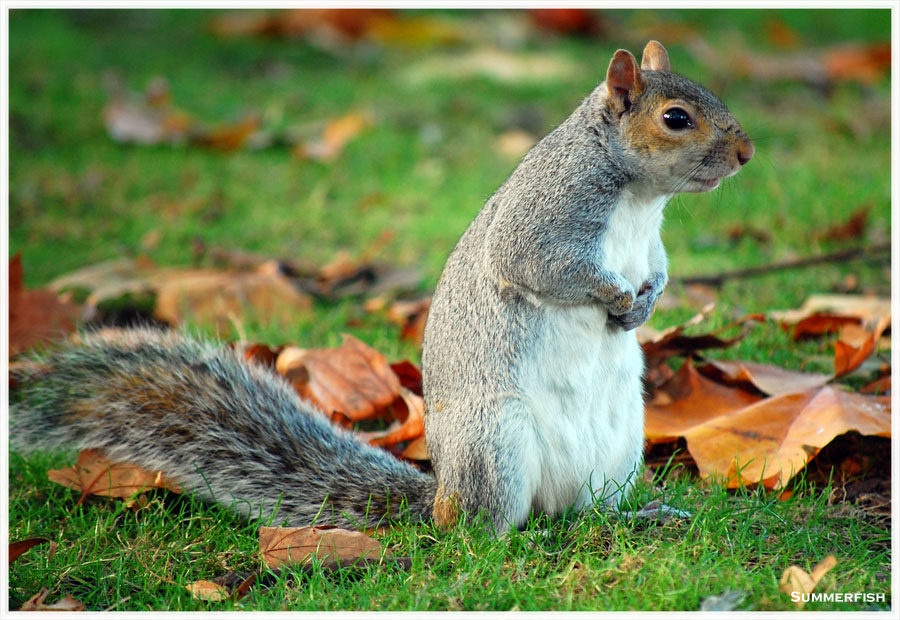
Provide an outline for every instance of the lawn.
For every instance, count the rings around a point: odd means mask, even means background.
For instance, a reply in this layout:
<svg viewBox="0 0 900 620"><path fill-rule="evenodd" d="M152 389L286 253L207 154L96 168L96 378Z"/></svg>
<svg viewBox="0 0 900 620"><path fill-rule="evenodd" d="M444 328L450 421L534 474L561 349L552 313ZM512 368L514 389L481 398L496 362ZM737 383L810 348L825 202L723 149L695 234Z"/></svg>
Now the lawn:
<svg viewBox="0 0 900 620"><path fill-rule="evenodd" d="M703 62L690 43L697 35L721 53L809 55L817 48L891 41L889 10L757 11L618 11L601 13L605 34L580 37L555 34L516 36L521 21L502 12L412 12L423 20L439 17L467 36L453 44L402 37L332 49L301 38L215 36L209 11L92 11L16 10L9 15L9 252L22 254L27 286L37 288L78 267L118 257L147 257L159 265L192 266L198 243L326 264L341 250L358 257L392 233L377 258L388 264L422 270L416 293L432 291L448 253L484 202L514 168L518 157L497 146L514 129L540 136L559 123L604 76L609 59L618 46L638 53L649 37L667 45L675 71L704 83L720 96L756 144L756 158L713 194L676 196L667 208L664 234L674 291L678 277L771 263L890 240L891 190L890 84L888 78L815 84L722 71ZM51 559L45 546L28 551L9 570L9 606L14 610L43 587L84 601L89 610L298 610L600 610L613 609L696 610L706 597L734 589L745 594L738 610L793 609L793 603L777 587L783 570L794 563L809 571L829 553L839 558L820 590L887 594L875 608L890 608L890 523L849 504L829 503L830 487L800 484L787 502L756 489L727 492L678 470L640 487L638 500L658 497L695 517L651 526L599 512L552 524L540 521L497 542L461 526L447 533L426 525L405 525L379 535L392 555L412 558L409 571L378 567L274 575L239 602L208 603L194 600L183 586L232 571L256 571L256 527L222 509L182 497L157 495L139 512L94 498L76 506L77 494L47 481L46 470L71 462L71 454L9 455L9 540L43 536L60 545ZM298 158L287 146L229 152L186 146L121 144L110 139L101 117L113 80L138 93L157 76L166 77L174 104L210 124L233 122L253 111L265 129L283 136L358 111L371 120L331 163ZM720 326L745 313L795 308L811 294L846 289L890 295L890 268L870 257L724 282L708 324ZM317 347L337 345L342 333L352 333L393 360L420 356L383 315L364 313L359 298L325 303L287 329L250 322L243 326L249 340ZM827 343L794 343L769 323L719 355L807 370L826 370ZM508 80L450 70L461 56L491 45L530 69ZM867 206L867 228L859 238L830 241L825 232ZM655 313L650 325L659 329L679 324L697 309L686 306ZM807 610L864 609L864 603L811 603Z"/></svg>

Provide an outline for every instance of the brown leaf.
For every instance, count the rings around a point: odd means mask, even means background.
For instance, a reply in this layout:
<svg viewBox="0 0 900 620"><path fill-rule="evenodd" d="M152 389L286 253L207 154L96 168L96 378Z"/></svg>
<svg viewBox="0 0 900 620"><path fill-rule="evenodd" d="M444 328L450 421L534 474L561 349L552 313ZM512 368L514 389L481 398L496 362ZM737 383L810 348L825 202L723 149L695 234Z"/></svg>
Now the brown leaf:
<svg viewBox="0 0 900 620"><path fill-rule="evenodd" d="M381 544L364 533L326 526L296 527L283 528L261 527L259 531L259 544L260 554L267 567L273 569L295 563L309 563L313 557L323 562L360 558L379 559L382 554Z"/></svg>
<svg viewBox="0 0 900 620"><path fill-rule="evenodd" d="M706 365L699 369L703 374L718 381L726 381L732 383L749 383L767 395L780 395L808 390L823 385L833 378L833 375L792 371L779 367L743 361L715 360L710 359Z"/></svg>
<svg viewBox="0 0 900 620"><path fill-rule="evenodd" d="M48 539L36 537L9 543L9 563L11 564L29 549L39 544L49 542Z"/></svg>
<svg viewBox="0 0 900 620"><path fill-rule="evenodd" d="M98 449L88 449L80 451L76 465L59 470L48 470L48 478L54 482L81 492L83 498L90 494L110 497L129 498L148 489L161 487L180 494L181 490L174 481L167 479L161 471L150 472L130 463L115 463L106 459Z"/></svg>
<svg viewBox="0 0 900 620"><path fill-rule="evenodd" d="M289 346L282 350L276 363L276 370L287 378L302 397L312 401L326 413L339 412L354 421L370 418L384 413L386 408L397 399L401 389L399 380L391 369L383 355L351 336L344 334L342 345L334 348L316 349L304 349Z"/></svg>
<svg viewBox="0 0 900 620"><path fill-rule="evenodd" d="M335 161L349 142L356 137L365 129L372 124L370 114L359 112L353 112L328 122L323 131L321 137L317 140L299 144L293 149L297 157L329 163Z"/></svg>
<svg viewBox="0 0 900 620"><path fill-rule="evenodd" d="M857 368L872 354L881 335L891 323L891 315L888 314L880 318L872 331L861 337L857 334L854 338L851 334L856 330L850 330L846 336L843 331L841 336L835 344L835 375L839 376L849 373Z"/></svg>
<svg viewBox="0 0 900 620"><path fill-rule="evenodd" d="M875 394L886 395L890 394L891 388L891 377L890 374L879 377L862 388L859 392L866 394Z"/></svg>
<svg viewBox="0 0 900 620"><path fill-rule="evenodd" d="M216 602L224 600L228 598L229 594L226 588L213 582L203 580L199 580L185 587L191 594L194 599Z"/></svg>
<svg viewBox="0 0 900 620"><path fill-rule="evenodd" d="M408 360L390 364L392 370L397 376L402 386L409 390L415 394L422 396L422 374L420 369Z"/></svg>
<svg viewBox="0 0 900 620"><path fill-rule="evenodd" d="M784 571L779 583L779 589L786 594L790 595L794 593L801 594L811 594L824 575L837 565L837 559L832 555L828 555L814 568L811 574L807 573L803 569L796 565L791 565ZM797 608L802 608L805 604L800 596L799 600L794 601Z"/></svg>
<svg viewBox="0 0 900 620"><path fill-rule="evenodd" d="M870 208L868 205L864 205L855 212L844 222L830 227L822 231L813 234L813 238L820 241L837 242L853 240L862 238L865 232Z"/></svg>
<svg viewBox="0 0 900 620"><path fill-rule="evenodd" d="M49 605L44 602L49 594L49 589L43 588L41 591L23 604L19 611L66 611L70 612L79 611L85 611L84 604L70 596L66 595L55 603Z"/></svg>
<svg viewBox="0 0 900 620"><path fill-rule="evenodd" d="M431 297L427 296L414 300L399 300L394 302L387 311L387 316L390 321L401 327L400 339L412 342L421 346L423 340L425 327L431 303Z"/></svg>
<svg viewBox="0 0 900 620"><path fill-rule="evenodd" d="M644 434L649 443L672 441L708 421L728 413L739 410L759 400L759 396L737 388L725 386L701 376L688 358L677 373L658 389L653 400L646 405Z"/></svg>
<svg viewBox="0 0 900 620"><path fill-rule="evenodd" d="M192 143L215 150L224 151L232 151L241 149L248 145L251 138L255 136L260 129L258 116L251 115L236 123L224 125L201 131L196 129L192 131L191 138Z"/></svg>
<svg viewBox="0 0 900 620"><path fill-rule="evenodd" d="M875 84L891 69L891 43L872 43L870 44L848 44L828 50L823 56L822 60L827 76L834 81L851 81L866 84Z"/></svg>
<svg viewBox="0 0 900 620"><path fill-rule="evenodd" d="M156 319L177 325L187 321L216 326L220 330L226 330L238 319L249 316L266 323L274 323L285 326L295 323L298 317L306 315L311 310L312 300L306 294L300 291L290 279L280 273L276 265L265 264L252 272L220 272L207 270L185 271L180 272L170 271L165 279L154 279L158 289L154 315Z"/></svg>
<svg viewBox="0 0 900 620"><path fill-rule="evenodd" d="M13 357L28 350L36 345L56 342L75 329L75 325L81 314L81 308L76 304L61 298L51 291L41 290L28 290L24 289L22 259L21 254L16 254L9 263L9 356Z"/></svg>
<svg viewBox="0 0 900 620"><path fill-rule="evenodd" d="M834 438L851 430L864 435L890 436L890 398L868 396L844 392L826 386L802 392L770 397L733 412L709 420L685 432L688 449L695 460L703 477L714 475L723 476L731 489L743 484L761 483L768 488L781 487Z"/></svg>
<svg viewBox="0 0 900 620"><path fill-rule="evenodd" d="M400 442L419 438L424 436L424 412L425 408L423 398L401 387L400 394L407 408L408 414L402 423L392 425L387 429L368 436L368 440L371 445L386 447Z"/></svg>

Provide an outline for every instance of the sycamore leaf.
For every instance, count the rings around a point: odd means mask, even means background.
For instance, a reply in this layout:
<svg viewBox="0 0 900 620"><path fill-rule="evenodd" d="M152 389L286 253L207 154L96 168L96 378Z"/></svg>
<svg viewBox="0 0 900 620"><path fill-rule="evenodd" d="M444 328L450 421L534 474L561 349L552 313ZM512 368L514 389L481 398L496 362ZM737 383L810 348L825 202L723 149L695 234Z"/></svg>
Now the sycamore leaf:
<svg viewBox="0 0 900 620"><path fill-rule="evenodd" d="M782 487L812 459L826 445L839 435L852 431L865 435L890 436L890 398L869 396L845 392L827 386L802 392L770 397L733 412L713 418L694 427L684 433L688 449L698 466L701 476L723 476L731 489L744 484L762 483L767 488Z"/></svg>
<svg viewBox="0 0 900 620"><path fill-rule="evenodd" d="M342 345L334 348L312 349L302 349L298 347L285 347L280 353L276 362L276 370L287 378L302 397L311 401L327 413L340 412L353 421L365 419L383 414L388 406L396 400L401 390L399 379L391 369L383 355L350 335L344 334Z"/></svg>
<svg viewBox="0 0 900 620"><path fill-rule="evenodd" d="M47 604L44 602L49 594L49 588L44 588L39 592L23 604L19 611L66 611L70 612L79 611L85 611L84 604L68 595L65 596L53 604Z"/></svg>
<svg viewBox="0 0 900 620"><path fill-rule="evenodd" d="M110 497L129 498L148 489L163 488L178 493L182 492L180 487L160 471L150 472L130 463L115 463L105 458L100 450L89 449L80 451L76 465L58 470L49 470L48 477L51 481L81 492L85 496L90 494Z"/></svg>
<svg viewBox="0 0 900 620"><path fill-rule="evenodd" d="M314 527L293 527L283 528L261 527L259 531L259 544L260 554L267 567L272 569L291 564L311 562L312 557L324 562L360 558L379 559L383 553L379 542L361 532L326 526Z"/></svg>

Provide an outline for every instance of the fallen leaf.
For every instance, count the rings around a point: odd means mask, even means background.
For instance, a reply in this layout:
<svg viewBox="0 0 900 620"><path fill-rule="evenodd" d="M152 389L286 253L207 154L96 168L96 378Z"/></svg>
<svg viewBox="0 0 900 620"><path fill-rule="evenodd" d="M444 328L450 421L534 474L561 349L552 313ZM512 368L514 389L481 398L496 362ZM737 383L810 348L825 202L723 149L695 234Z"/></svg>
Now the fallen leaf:
<svg viewBox="0 0 900 620"><path fill-rule="evenodd" d="M424 414L425 408L423 398L401 387L400 394L408 412L402 422L395 423L383 431L365 435L370 444L383 447L392 445L402 441L407 441L424 436Z"/></svg>
<svg viewBox="0 0 900 620"><path fill-rule="evenodd" d="M372 123L370 114L361 112L353 112L328 122L325 126L320 139L298 144L294 149L295 155L299 157L329 163L335 161L349 142L357 136Z"/></svg>
<svg viewBox="0 0 900 620"><path fill-rule="evenodd" d="M84 604L68 595L64 596L55 603L49 605L44 602L49 594L49 588L43 588L41 591L23 604L19 611L66 611L70 612L81 611L85 611Z"/></svg>
<svg viewBox="0 0 900 620"><path fill-rule="evenodd" d="M43 543L49 542L49 539L36 537L9 543L9 552L8 550L9 563L11 564L30 548Z"/></svg>
<svg viewBox="0 0 900 620"><path fill-rule="evenodd" d="M382 555L382 550L379 542L361 532L326 526L283 528L261 527L259 531L259 548L261 557L268 568L273 569L296 563L302 564L310 562L313 557L322 562L361 558L379 559Z"/></svg>
<svg viewBox="0 0 900 620"><path fill-rule="evenodd" d="M761 400L759 396L741 389L722 385L700 375L688 358L674 376L658 388L652 401L646 404L644 431L646 440L651 443L673 441L699 426L724 414L742 409L748 405Z"/></svg>
<svg viewBox="0 0 900 620"><path fill-rule="evenodd" d="M891 313L891 298L863 295L813 295L806 299L804 303L797 310L775 311L767 313L767 317L789 326L795 325L806 318L818 314L826 314L839 317L856 318L857 322L876 321L882 317Z"/></svg>
<svg viewBox="0 0 900 620"><path fill-rule="evenodd" d="M81 309L78 305L48 290L28 290L24 288L22 259L21 254L17 254L9 261L9 333L9 357L14 357L40 344L51 344L59 341L66 335L74 331L76 323L82 314Z"/></svg>
<svg viewBox="0 0 900 620"><path fill-rule="evenodd" d="M890 437L890 398L869 396L844 392L828 386L802 392L770 397L733 412L703 422L684 433L688 449L696 462L702 477L723 476L729 488L760 483L767 488L783 487L796 474L826 445L839 435L853 430L863 435Z"/></svg>
<svg viewBox="0 0 900 620"><path fill-rule="evenodd" d="M792 565L785 569L779 582L779 589L790 596L795 593L801 595L812 593L824 575L837 565L837 559L832 555L828 555L814 568L811 574L796 565ZM805 604L801 597L794 601L797 608L802 608Z"/></svg>
<svg viewBox="0 0 900 620"><path fill-rule="evenodd" d="M543 52L515 52L486 48L463 53L441 56L433 56L419 62L405 71L405 79L415 85L433 82L443 82L481 78L509 85L532 83L546 84L565 80L575 74L576 68L572 61L562 55Z"/></svg>
<svg viewBox="0 0 900 620"><path fill-rule="evenodd" d="M310 349L288 346L281 351L276 362L276 370L288 379L299 394L314 403L326 413L340 412L353 421L365 419L384 413L386 408L397 399L401 391L400 381L391 369L383 355L351 336L345 334L341 346L333 348Z"/></svg>
<svg viewBox="0 0 900 620"><path fill-rule="evenodd" d="M824 385L835 376L825 374L798 372L779 367L744 361L737 361L708 359L706 365L700 367L700 372L709 377L720 382L724 381L732 383L749 383L767 395L782 395L790 393L803 391Z"/></svg>
<svg viewBox="0 0 900 620"><path fill-rule="evenodd" d="M820 241L837 242L861 239L865 233L870 206L865 205L856 210L846 221L828 228L822 231L813 233L813 238Z"/></svg>
<svg viewBox="0 0 900 620"><path fill-rule="evenodd" d="M100 450L88 449L80 451L76 465L66 468L48 471L48 479L52 481L82 493L82 497L92 494L101 496L125 498L129 498L144 491L155 488L166 489L176 493L181 493L180 487L160 471L150 472L130 463L115 463L105 458Z"/></svg>
<svg viewBox="0 0 900 620"><path fill-rule="evenodd" d="M158 275L153 277L152 283L157 289L157 294L154 317L173 325L178 325L188 321L201 324L214 325L221 330L227 330L236 318L250 316L264 323L274 323L285 326L295 323L298 317L309 313L313 301L296 286L294 282L282 274L276 264L264 264L252 272L222 272L207 270L183 271L169 271L164 279Z"/></svg>
<svg viewBox="0 0 900 620"><path fill-rule="evenodd" d="M199 580L185 587L191 594L194 599L216 602L224 600L228 598L229 594L226 588L213 582L203 580Z"/></svg>
<svg viewBox="0 0 900 620"><path fill-rule="evenodd" d="M561 34L572 35L587 35L601 31L601 24L595 12L582 8L565 8L555 9L543 8L539 9L529 9L528 12L535 24L542 29Z"/></svg>
<svg viewBox="0 0 900 620"><path fill-rule="evenodd" d="M410 442L401 454L402 457L406 459L420 461L425 461L430 460L430 456L428 452L424 436L422 436Z"/></svg>
<svg viewBox="0 0 900 620"><path fill-rule="evenodd" d="M387 318L393 323L401 327L400 339L412 342L421 346L424 336L424 331L431 303L431 297L428 296L413 300L396 300L389 308L387 312Z"/></svg>
<svg viewBox="0 0 900 620"><path fill-rule="evenodd" d="M857 334L854 338L849 332L845 338L845 333L842 329L842 335L835 343L835 375L840 376L848 373L859 367L874 351L879 339L891 322L891 314L886 314L880 318L873 330L866 335L861 336Z"/></svg>

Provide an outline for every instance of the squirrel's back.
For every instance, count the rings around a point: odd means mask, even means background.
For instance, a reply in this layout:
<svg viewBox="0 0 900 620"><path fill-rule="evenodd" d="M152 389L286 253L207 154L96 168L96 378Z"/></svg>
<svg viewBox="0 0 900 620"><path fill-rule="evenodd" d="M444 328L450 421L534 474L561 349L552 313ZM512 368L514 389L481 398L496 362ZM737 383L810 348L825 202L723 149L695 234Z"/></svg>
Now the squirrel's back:
<svg viewBox="0 0 900 620"><path fill-rule="evenodd" d="M300 398L283 378L259 364L244 361L232 350L175 333L143 329L85 336L83 344L58 350L46 358L47 372L26 378L21 402L11 406L11 435L18 449L68 447L101 449L110 460L134 463L148 470L159 471L199 496L224 504L245 515L269 517L277 508L276 523L285 518L292 526L325 523L355 527L371 526L385 516L396 518L404 514L415 520L429 518L436 485L433 478L333 426L317 408Z"/></svg>

